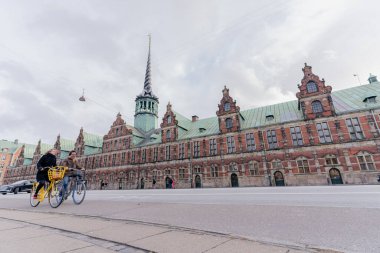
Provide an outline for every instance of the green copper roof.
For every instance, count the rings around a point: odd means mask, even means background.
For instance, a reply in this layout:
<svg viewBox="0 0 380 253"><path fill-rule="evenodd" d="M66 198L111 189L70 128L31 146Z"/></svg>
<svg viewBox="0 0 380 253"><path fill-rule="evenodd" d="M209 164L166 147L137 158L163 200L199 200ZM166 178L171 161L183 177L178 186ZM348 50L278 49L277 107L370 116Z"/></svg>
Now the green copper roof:
<svg viewBox="0 0 380 253"><path fill-rule="evenodd" d="M24 159L33 159L33 155L37 146L38 145L29 144L25 144L24 153Z"/></svg>
<svg viewBox="0 0 380 253"><path fill-rule="evenodd" d="M303 120L302 111L298 110L298 100L295 100L287 102L271 105L241 111L240 116L241 130L266 126L269 125L295 121ZM378 82L345 89L332 92L332 98L335 108L337 114L341 114L373 108L380 108L380 83ZM218 118L214 117L198 120L194 122L180 114L174 111L178 125L178 140L190 139L205 136L219 134L219 127ZM136 142L140 141L137 146L143 146L161 143L160 130L158 135L150 135L156 137L149 139L146 135L143 142L140 138L136 139ZM364 103L364 99L369 97L377 97L377 103ZM266 117L272 115L273 119L271 120Z"/></svg>
<svg viewBox="0 0 380 253"><path fill-rule="evenodd" d="M94 147L101 148L103 143L103 137L98 135L87 133L85 132L83 133L84 137L85 146L89 146Z"/></svg>
<svg viewBox="0 0 380 253"><path fill-rule="evenodd" d="M63 152L61 151L70 151L74 149L75 147L75 142L76 141L72 140L62 138L60 139L61 153Z"/></svg>
<svg viewBox="0 0 380 253"><path fill-rule="evenodd" d="M102 148L100 147L95 147L85 146L84 155L90 155L97 154L102 152Z"/></svg>
<svg viewBox="0 0 380 253"><path fill-rule="evenodd" d="M18 147L22 146L22 144L16 144L13 142L5 140L0 140L0 152L1 152L3 148L7 148L8 150L7 152L11 154L12 154L16 151Z"/></svg>

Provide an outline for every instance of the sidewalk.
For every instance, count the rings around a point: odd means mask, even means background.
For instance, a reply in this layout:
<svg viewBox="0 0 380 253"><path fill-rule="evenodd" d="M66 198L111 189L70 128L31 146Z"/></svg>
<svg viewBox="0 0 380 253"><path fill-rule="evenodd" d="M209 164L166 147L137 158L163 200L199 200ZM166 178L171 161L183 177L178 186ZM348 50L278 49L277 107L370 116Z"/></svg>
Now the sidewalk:
<svg viewBox="0 0 380 253"><path fill-rule="evenodd" d="M77 216L47 213L0 209L0 252L26 252L30 253L45 252L103 253L110 252L135 253L139 252L192 253L202 252L213 253L236 252L243 253L247 252L270 253L333 252L324 250L291 248L285 246L266 244L232 236L189 229L182 229L168 226L118 220L111 220L97 217Z"/></svg>

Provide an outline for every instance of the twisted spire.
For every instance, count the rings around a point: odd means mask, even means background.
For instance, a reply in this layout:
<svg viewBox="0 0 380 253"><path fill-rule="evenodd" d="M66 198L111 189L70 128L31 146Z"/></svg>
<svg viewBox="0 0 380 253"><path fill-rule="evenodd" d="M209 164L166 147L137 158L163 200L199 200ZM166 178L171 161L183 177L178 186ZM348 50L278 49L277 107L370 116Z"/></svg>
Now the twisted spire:
<svg viewBox="0 0 380 253"><path fill-rule="evenodd" d="M154 98L158 98L153 94L151 86L152 85L151 80L151 64L150 60L151 42L151 34L148 35L149 39L149 43L148 56L146 72L144 86L143 92L139 95L142 96L149 96Z"/></svg>

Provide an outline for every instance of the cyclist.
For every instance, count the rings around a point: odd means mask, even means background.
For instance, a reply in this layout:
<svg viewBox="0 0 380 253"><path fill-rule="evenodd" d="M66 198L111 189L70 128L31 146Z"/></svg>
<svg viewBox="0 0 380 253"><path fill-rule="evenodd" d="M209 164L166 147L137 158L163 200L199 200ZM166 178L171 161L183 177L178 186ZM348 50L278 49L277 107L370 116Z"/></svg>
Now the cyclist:
<svg viewBox="0 0 380 253"><path fill-rule="evenodd" d="M51 182L49 181L48 172L49 168L52 167L57 166L56 161L56 157L59 152L59 150L55 148L54 148L52 149L51 149L41 157L37 164L37 172L36 179L39 184L38 185L36 189L35 193L33 197L35 199L37 199L38 193L39 192L41 188L45 186L45 182Z"/></svg>
<svg viewBox="0 0 380 253"><path fill-rule="evenodd" d="M81 167L78 163L76 159L76 152L73 150L69 152L69 156L63 162L63 166L65 166L69 168L68 174L67 172L63 180L63 185L65 193L67 192L67 188L69 181L69 177L79 176L77 177L80 179L82 179L82 171L86 170L85 169ZM65 196L65 200L67 197L69 196Z"/></svg>

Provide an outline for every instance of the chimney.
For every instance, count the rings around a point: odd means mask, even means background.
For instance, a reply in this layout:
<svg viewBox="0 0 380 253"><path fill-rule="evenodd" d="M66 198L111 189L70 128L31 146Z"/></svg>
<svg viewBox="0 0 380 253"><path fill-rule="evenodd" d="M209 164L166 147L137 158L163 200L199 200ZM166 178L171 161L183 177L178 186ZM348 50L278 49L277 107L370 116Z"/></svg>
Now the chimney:
<svg viewBox="0 0 380 253"><path fill-rule="evenodd" d="M192 122L194 122L198 121L199 117L197 115L193 115L192 118Z"/></svg>

